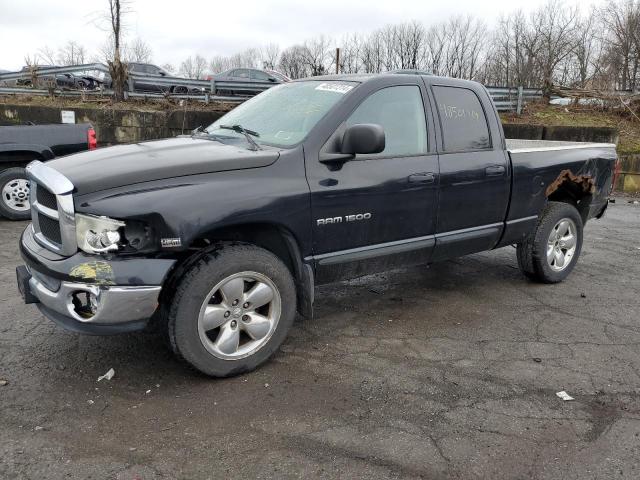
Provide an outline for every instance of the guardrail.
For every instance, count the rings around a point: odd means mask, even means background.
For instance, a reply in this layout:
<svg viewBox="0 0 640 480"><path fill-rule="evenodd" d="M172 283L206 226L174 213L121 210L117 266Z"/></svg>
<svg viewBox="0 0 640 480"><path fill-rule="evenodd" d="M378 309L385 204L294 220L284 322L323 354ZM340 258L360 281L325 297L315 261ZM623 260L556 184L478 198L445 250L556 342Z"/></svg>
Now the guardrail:
<svg viewBox="0 0 640 480"><path fill-rule="evenodd" d="M498 111L510 111L520 114L524 105L529 101L539 100L542 99L542 91L539 89L525 89L521 87L515 88L488 86L487 89Z"/></svg>
<svg viewBox="0 0 640 480"><path fill-rule="evenodd" d="M218 92L225 93L239 92L251 94L257 94L273 86L274 82L266 81L238 82L223 82L225 81L191 79L171 76L152 75L133 72L129 72L127 81L125 86L130 96L137 96L143 89L145 97L155 93L161 94L200 96L207 94L217 96ZM71 66L38 68L34 71L28 70L0 74L0 87L9 88L18 88L16 82L20 80L30 80L34 77L39 78L50 78L59 75L72 74L80 77L84 76L93 78L109 87L111 83L108 66L98 63ZM149 92L149 88L139 88L146 83L153 90L158 90ZM59 92L60 96L68 96L70 91ZM30 92L37 95L38 93Z"/></svg>
<svg viewBox="0 0 640 480"><path fill-rule="evenodd" d="M168 76L152 75L130 72L128 76L126 97L152 99L160 99L168 97L182 99L190 99L207 103L211 101L243 102L247 97L231 96L231 93L256 94L273 87L274 83L268 81L252 82L225 82L213 80L202 80ZM94 90L73 90L22 88L9 84L21 79L31 79L32 71L23 71L0 74L0 94L12 94L49 95L74 97L111 96L114 92L105 88ZM542 99L542 92L538 89L510 88L505 87L489 86L487 89L498 111L508 111L520 113L526 102ZM108 66L98 63L73 66L38 68L35 73L37 77L49 77L61 74L85 74L77 76L88 76L110 85ZM143 91L135 86L147 82L151 83L158 91Z"/></svg>

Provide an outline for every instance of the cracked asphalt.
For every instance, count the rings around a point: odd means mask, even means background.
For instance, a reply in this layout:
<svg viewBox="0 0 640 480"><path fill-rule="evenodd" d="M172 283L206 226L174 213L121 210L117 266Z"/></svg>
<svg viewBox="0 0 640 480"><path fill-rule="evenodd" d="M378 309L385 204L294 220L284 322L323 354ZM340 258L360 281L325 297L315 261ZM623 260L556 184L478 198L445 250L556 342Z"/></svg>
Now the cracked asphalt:
<svg viewBox="0 0 640 480"><path fill-rule="evenodd" d="M640 479L640 207L620 196L602 220L588 223L581 261L567 281L558 285L531 284L519 273L513 248L479 254L425 268L411 268L321 288L317 292L316 319L296 322L288 339L272 361L252 374L216 381L198 375L174 360L158 334L143 333L112 337L87 337L65 332L41 317L35 307L22 305L15 285L14 269L20 262L16 240L25 223L0 222L0 375L8 384L0 387L0 478L166 479L181 478L335 478ZM576 400L563 403L555 393L564 389ZM116 371L113 380L95 381L112 367Z"/></svg>

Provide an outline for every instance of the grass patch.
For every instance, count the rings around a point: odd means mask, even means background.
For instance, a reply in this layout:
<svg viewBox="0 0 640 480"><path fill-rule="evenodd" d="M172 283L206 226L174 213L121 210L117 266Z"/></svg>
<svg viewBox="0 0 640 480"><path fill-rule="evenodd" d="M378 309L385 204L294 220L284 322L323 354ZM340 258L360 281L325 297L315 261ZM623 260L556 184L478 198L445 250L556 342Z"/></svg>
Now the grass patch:
<svg viewBox="0 0 640 480"><path fill-rule="evenodd" d="M640 153L640 121L633 116L628 110L616 109L605 109L583 106L560 106L546 105L533 103L528 105L520 116L513 113L502 113L500 117L504 123L522 124L542 126L569 126L592 127L613 127L619 131L618 154L629 154Z"/></svg>

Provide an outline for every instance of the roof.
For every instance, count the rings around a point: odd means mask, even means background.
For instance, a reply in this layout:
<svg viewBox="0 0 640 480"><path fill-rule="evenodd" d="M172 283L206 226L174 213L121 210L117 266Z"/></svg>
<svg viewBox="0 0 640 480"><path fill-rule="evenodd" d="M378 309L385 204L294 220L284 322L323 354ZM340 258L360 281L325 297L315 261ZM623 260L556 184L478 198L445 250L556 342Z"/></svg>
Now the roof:
<svg viewBox="0 0 640 480"><path fill-rule="evenodd" d="M396 78L399 76L405 76L422 77L430 83L435 84L439 83L444 84L462 86L467 86L470 84L477 84L477 82L449 77L435 76L430 74L426 75L407 74L387 72L382 73L358 74L337 74L317 76L298 79L293 81L306 81L310 80L319 81L353 81L362 83L376 79L385 78Z"/></svg>

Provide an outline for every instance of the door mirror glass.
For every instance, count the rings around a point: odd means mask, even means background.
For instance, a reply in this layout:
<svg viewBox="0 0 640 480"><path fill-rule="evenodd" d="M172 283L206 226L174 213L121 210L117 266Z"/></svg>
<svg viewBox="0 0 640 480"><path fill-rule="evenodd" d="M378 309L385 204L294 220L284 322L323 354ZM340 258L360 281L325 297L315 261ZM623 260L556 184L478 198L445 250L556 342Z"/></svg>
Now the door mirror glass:
<svg viewBox="0 0 640 480"><path fill-rule="evenodd" d="M341 148L341 153L346 154L375 154L384 151L385 147L385 133L381 125L375 124L354 124L347 128L343 136Z"/></svg>

